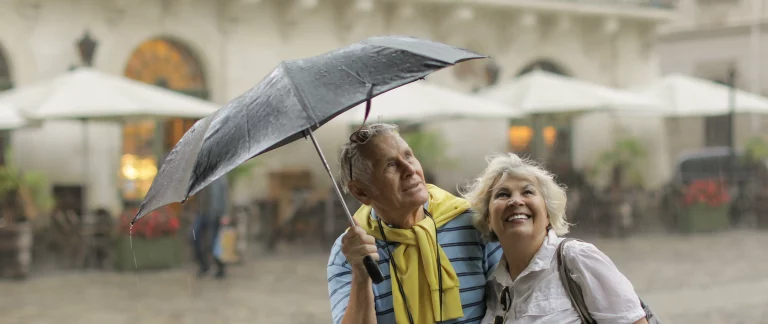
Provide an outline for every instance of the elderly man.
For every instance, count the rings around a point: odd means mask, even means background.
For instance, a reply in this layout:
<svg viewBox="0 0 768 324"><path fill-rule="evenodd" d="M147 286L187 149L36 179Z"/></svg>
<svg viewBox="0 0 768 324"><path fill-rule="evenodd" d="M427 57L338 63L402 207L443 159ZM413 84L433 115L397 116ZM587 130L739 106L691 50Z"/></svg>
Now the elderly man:
<svg viewBox="0 0 768 324"><path fill-rule="evenodd" d="M485 313L484 297L486 277L499 260L501 252L497 243L485 243L472 224L472 216L468 202L424 181L423 169L406 142L398 135L396 125L374 124L364 127L350 136L350 141L341 148L341 179L345 189L364 205L353 215L358 226L350 229L337 239L331 250L328 267L328 280L331 309L334 323L362 324L371 323L480 323ZM368 275L362 261L367 254L376 260L385 279L382 283L374 285Z"/></svg>

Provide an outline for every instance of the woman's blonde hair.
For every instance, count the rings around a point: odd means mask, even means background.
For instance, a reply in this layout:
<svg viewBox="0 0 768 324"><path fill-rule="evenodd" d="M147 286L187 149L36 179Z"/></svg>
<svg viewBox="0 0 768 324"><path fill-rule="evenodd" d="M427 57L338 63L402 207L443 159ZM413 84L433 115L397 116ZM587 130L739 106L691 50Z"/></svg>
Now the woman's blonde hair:
<svg viewBox="0 0 768 324"><path fill-rule="evenodd" d="M553 174L546 170L533 160L524 159L513 153L493 154L486 158L488 165L481 175L477 178L473 182L462 195L469 201L474 212L474 225L488 241L494 241L499 240L491 230L488 223L489 212L488 208L491 197L491 192L496 184L500 183L506 176L532 178L538 182L539 190L544 200L551 227L558 236L568 233L570 224L566 220L565 212L567 199L565 187L556 182Z"/></svg>

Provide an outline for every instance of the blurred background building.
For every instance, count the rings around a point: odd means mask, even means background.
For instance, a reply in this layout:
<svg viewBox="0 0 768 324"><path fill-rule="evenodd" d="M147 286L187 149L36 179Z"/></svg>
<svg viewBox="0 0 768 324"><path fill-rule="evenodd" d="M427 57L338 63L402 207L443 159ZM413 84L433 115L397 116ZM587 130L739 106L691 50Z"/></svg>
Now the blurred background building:
<svg viewBox="0 0 768 324"><path fill-rule="evenodd" d="M660 58L660 68L663 73L680 73L727 84L731 69L735 74L735 87L761 95L768 95L768 67L763 62L768 52L764 50L768 37L765 32L768 15L768 2L763 0L745 0L741 1L721 0L682 0L678 2L676 18L660 27L658 39L658 51ZM737 116L732 128L726 116L694 117L669 120L670 148L672 152L706 146L727 146L728 134L733 130L737 146L742 146L754 135L765 136L761 130L767 125L768 120L764 114L743 114Z"/></svg>
<svg viewBox="0 0 768 324"><path fill-rule="evenodd" d="M282 60L315 55L378 34L406 34L462 46L490 55L492 59L466 63L431 76L429 81L459 90L474 91L538 68L610 86L627 87L646 83L659 76L660 68L656 45L656 28L675 14L669 1L483 1L265 0L115 0L91 1L0 0L0 49L0 86L22 85L53 77L81 63L75 44L85 37L95 42L91 61L94 68L182 92L223 104L257 83ZM152 182L152 171L194 121L176 119L168 121L131 122L120 125L93 122L89 128L89 156L84 156L80 123L69 121L46 122L41 128L18 130L10 142L20 167L44 171L58 192L76 192L84 180L82 159L89 159L91 178L88 193L89 208L105 207L117 213L125 200L139 200ZM531 129L524 122L494 121L464 121L431 126L443 130L458 164L450 169L434 168L438 184L451 188L480 171L484 163L482 156L490 152L508 150L525 151L529 145ZM283 167L312 169L317 186L329 185L308 143L296 143L286 148L265 155L249 183L238 192L243 198L264 195L267 189L266 172ZM571 162L584 165L594 141L587 139L604 130L587 125L575 130L567 122L545 126L547 143L552 148L555 137L568 144L562 150L577 152ZM328 126L320 130L321 145L331 152L345 140L346 125ZM136 167L151 170L138 173Z"/></svg>
<svg viewBox="0 0 768 324"><path fill-rule="evenodd" d="M222 260L231 265L231 285L195 280L183 266L190 259L189 230L196 213L196 198L156 210L133 226L129 224L167 154L197 119L192 118L110 115L114 101L151 94L206 108L186 116L204 117L256 85L282 61L318 55L375 36L394 34L415 36L475 50L491 58L465 62L430 75L394 99L375 98L368 122L387 121L387 111L419 112L396 122L424 167L428 181L454 192L486 167L485 155L496 152L513 152L542 161L568 188L569 236L588 239L608 255L666 323L756 323L768 317L768 258L761 257L768 227L768 100L768 64L763 62L767 0L0 0L0 153L0 217L0 277L22 278L50 270L76 270L73 276L39 276L22 284L0 282L0 307L0 323L45 323L182 322L186 321L326 323L330 316L326 272L328 247L349 225L311 142L301 140L257 157L230 172L231 208L221 229ZM114 94L91 82L102 120L33 120L23 115L41 107L14 107L13 94L67 75L72 81L87 74L122 82ZM362 121L357 107L318 129L316 135L334 172L338 172L338 149ZM419 107L438 102L423 111L459 106L465 118L425 120ZM41 92L40 97L60 100L62 109L89 96L88 91ZM521 118L472 118L473 113L492 105L491 99ZM155 86L139 95L127 89L146 88L141 82ZM125 271L124 275L83 270L93 269ZM352 210L360 204L347 194L346 203ZM156 98L152 106L176 106Z"/></svg>

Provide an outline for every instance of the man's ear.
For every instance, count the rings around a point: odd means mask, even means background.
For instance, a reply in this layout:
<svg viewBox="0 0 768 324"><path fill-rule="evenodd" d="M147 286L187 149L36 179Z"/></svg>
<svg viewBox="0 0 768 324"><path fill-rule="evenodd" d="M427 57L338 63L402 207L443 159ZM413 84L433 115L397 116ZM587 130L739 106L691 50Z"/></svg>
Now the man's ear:
<svg viewBox="0 0 768 324"><path fill-rule="evenodd" d="M360 202L365 205L370 205L371 201L370 195L368 193L366 189L362 186L357 181L353 180L348 183L347 187L350 193Z"/></svg>

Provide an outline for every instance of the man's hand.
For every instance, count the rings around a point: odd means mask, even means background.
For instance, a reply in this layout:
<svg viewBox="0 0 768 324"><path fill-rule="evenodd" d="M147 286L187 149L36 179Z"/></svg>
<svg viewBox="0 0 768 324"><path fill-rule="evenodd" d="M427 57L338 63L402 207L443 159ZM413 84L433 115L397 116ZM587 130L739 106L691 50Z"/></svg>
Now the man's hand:
<svg viewBox="0 0 768 324"><path fill-rule="evenodd" d="M376 323L376 315L374 303L374 298L372 286L372 282L363 263L363 259L367 256L371 256L374 260L378 261L379 259L375 242L375 238L367 234L363 229L358 226L353 226L343 236L341 242L341 250L352 269L350 292L347 301L348 303L342 319L342 324L372 324ZM358 225L356 219L354 224Z"/></svg>
<svg viewBox="0 0 768 324"><path fill-rule="evenodd" d="M363 257L370 255L375 261L379 260L375 239L373 236L367 234L363 229L358 226L354 226L349 229L342 239L342 252L351 266L353 271L353 275L359 279L361 275L365 278L369 280L363 261Z"/></svg>

